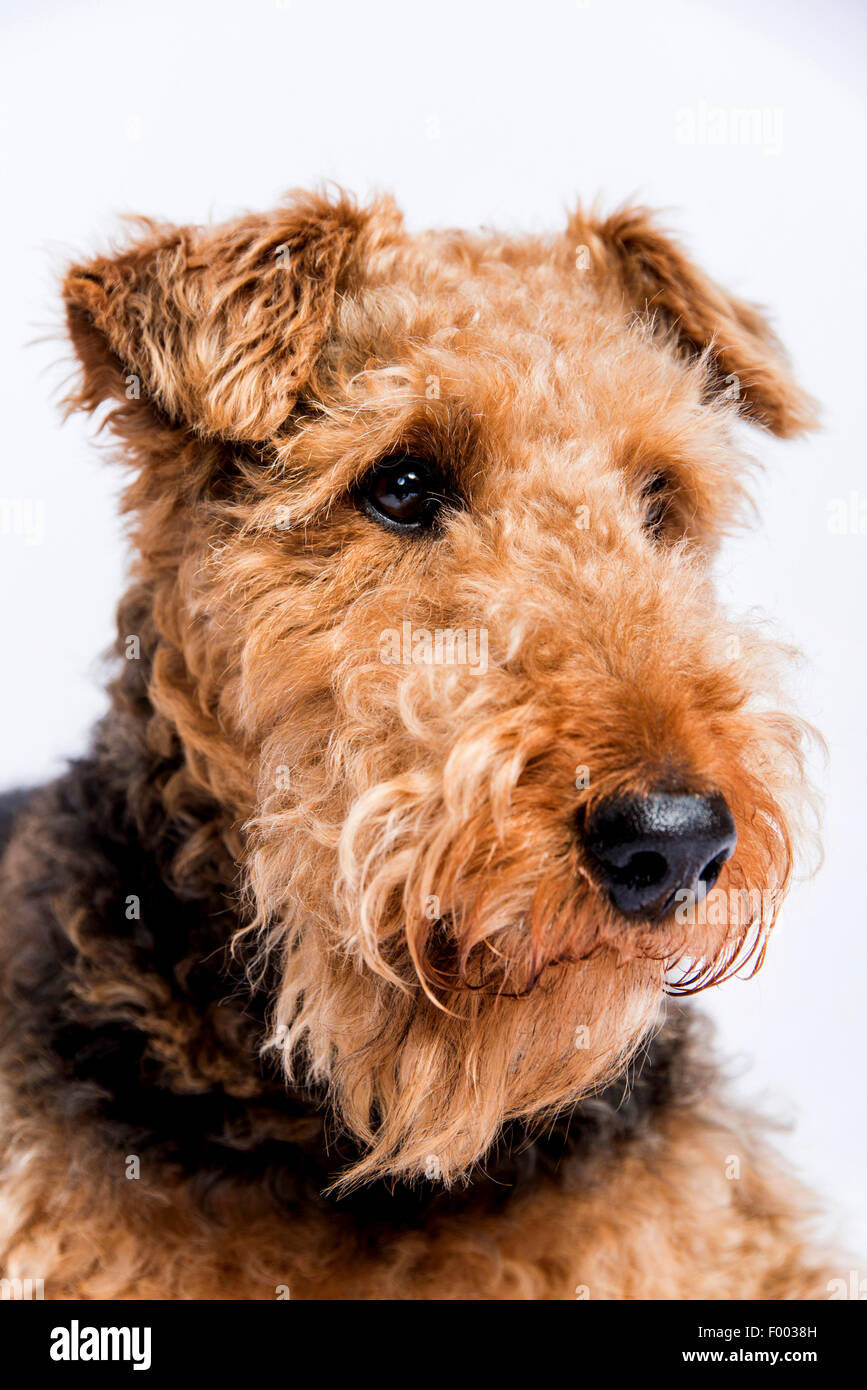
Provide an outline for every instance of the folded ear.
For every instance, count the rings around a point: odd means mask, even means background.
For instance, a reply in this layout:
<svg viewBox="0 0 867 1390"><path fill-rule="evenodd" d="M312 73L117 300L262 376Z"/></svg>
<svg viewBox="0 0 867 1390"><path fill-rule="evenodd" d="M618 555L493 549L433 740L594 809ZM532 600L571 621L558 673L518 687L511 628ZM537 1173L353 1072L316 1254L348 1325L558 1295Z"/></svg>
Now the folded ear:
<svg viewBox="0 0 867 1390"><path fill-rule="evenodd" d="M154 402L170 419L201 434L240 441L262 441L272 437L291 412L310 375L330 325L337 294L352 246L367 215L342 194L336 202L319 195L302 194L272 213L247 217L215 229L161 227L141 221L142 235L126 252L70 268L63 286L69 331L83 367L83 383L73 402L91 410L102 400L140 394Z"/></svg>
<svg viewBox="0 0 867 1390"><path fill-rule="evenodd" d="M694 353L710 352L718 388L739 402L743 414L781 438L795 435L815 425L815 405L793 380L783 348L760 309L727 293L695 266L678 244L657 228L645 208L623 209L601 222L578 211L570 221L569 236L579 246L587 246L593 269L614 278L630 303L674 332L686 348Z"/></svg>

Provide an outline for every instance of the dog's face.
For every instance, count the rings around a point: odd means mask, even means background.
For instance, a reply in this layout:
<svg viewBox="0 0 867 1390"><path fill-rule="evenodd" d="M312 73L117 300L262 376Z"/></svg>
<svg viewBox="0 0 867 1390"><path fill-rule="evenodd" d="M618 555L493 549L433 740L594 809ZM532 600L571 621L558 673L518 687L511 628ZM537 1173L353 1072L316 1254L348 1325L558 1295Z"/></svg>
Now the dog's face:
<svg viewBox="0 0 867 1390"><path fill-rule="evenodd" d="M151 703L182 742L188 779L211 792L244 829L242 860L254 929L283 964L273 1032L291 1074L327 1086L337 1116L367 1149L347 1181L391 1174L455 1179L483 1156L506 1119L543 1114L574 1100L615 1073L653 1025L667 970L686 989L718 979L763 944L788 880L804 797L801 725L780 710L774 692L777 653L720 613L708 568L718 537L740 509L738 422L742 415L783 436L806 426L809 414L760 315L713 286L637 211L597 223L577 214L564 234L545 240L445 233L409 237L393 205L300 197L276 213L205 232L154 227L126 254L72 270L65 284L71 330L85 369L79 403L114 400L113 424L139 469L127 503L136 515Z"/></svg>

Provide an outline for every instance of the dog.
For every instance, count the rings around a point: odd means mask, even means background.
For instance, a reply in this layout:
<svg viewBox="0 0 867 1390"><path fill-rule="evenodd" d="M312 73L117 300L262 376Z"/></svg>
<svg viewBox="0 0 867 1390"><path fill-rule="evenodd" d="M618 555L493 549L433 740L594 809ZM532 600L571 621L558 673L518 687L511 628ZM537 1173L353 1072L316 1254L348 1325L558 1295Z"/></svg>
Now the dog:
<svg viewBox="0 0 867 1390"><path fill-rule="evenodd" d="M795 437L815 420L764 314L714 284L643 208L576 213L547 237L442 231L410 234L390 197L360 204L341 190L291 193L276 210L201 229L137 220L122 250L69 267L62 292L79 370L66 405L100 415L130 476L123 503L136 558L120 611L109 708L88 753L54 784L8 800L2 876L2 1272L60 1299L781 1299L826 1297L835 1266L811 1227L814 1203L775 1156L759 1121L729 1101L707 1032L685 997L761 962L794 870L815 843L815 801L805 769L811 735L781 693L786 651L723 613L711 577L718 543L748 508L746 425Z"/></svg>

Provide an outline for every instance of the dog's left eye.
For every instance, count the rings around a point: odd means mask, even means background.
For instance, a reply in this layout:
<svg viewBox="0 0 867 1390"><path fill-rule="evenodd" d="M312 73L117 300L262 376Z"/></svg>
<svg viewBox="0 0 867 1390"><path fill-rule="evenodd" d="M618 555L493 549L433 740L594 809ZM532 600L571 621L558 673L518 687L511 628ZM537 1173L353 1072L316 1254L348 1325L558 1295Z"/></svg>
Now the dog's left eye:
<svg viewBox="0 0 867 1390"><path fill-rule="evenodd" d="M431 527L445 502L441 480L435 467L425 460L410 454L383 460L363 481L359 490L360 500L365 510L376 519L394 528L409 530L421 530Z"/></svg>
<svg viewBox="0 0 867 1390"><path fill-rule="evenodd" d="M668 480L664 474L658 473L652 476L642 489L642 499L644 510L643 524L648 531L657 535L662 529L669 509L670 499Z"/></svg>

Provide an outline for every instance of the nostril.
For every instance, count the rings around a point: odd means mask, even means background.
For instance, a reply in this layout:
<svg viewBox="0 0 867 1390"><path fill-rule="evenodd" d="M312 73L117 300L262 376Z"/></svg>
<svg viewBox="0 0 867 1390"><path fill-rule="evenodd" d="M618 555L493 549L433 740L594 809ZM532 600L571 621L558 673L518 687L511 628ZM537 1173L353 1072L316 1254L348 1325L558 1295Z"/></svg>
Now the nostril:
<svg viewBox="0 0 867 1390"><path fill-rule="evenodd" d="M729 856L728 851L724 851L711 860L704 868L699 876L700 881L704 883L706 890L709 890L716 882L724 864Z"/></svg>
<svg viewBox="0 0 867 1390"><path fill-rule="evenodd" d="M650 887L663 884L669 873L668 862L662 854L651 851L639 851L631 856L624 868L609 867L609 877L622 883L628 883L637 887Z"/></svg>

